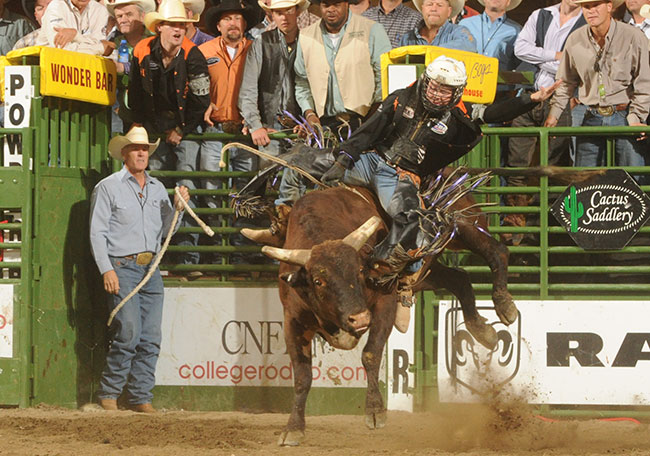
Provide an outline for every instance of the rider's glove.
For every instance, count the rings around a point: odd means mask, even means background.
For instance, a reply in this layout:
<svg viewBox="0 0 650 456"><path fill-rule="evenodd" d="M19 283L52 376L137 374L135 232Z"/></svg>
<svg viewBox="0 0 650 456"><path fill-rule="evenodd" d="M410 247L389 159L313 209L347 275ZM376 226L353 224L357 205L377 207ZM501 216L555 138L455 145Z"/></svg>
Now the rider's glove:
<svg viewBox="0 0 650 456"><path fill-rule="evenodd" d="M344 152L340 152L340 153L336 160L330 169L324 173L321 179L322 182L329 185L333 185L339 182L343 177L347 169L351 168L354 162L350 156Z"/></svg>

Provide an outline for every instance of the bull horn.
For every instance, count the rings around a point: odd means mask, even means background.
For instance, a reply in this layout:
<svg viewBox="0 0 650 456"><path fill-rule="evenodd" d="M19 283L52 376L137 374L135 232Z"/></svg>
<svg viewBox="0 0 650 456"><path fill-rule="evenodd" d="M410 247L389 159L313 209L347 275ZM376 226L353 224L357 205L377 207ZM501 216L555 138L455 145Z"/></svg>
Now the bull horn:
<svg viewBox="0 0 650 456"><path fill-rule="evenodd" d="M306 264L309 259L311 254L311 250L301 249L286 249L267 246L262 247L262 253L274 259L291 264L302 266Z"/></svg>
<svg viewBox="0 0 650 456"><path fill-rule="evenodd" d="M377 216L374 216L370 218L362 225L343 239L343 243L348 245L359 251L366 242L379 227L381 223L381 218Z"/></svg>

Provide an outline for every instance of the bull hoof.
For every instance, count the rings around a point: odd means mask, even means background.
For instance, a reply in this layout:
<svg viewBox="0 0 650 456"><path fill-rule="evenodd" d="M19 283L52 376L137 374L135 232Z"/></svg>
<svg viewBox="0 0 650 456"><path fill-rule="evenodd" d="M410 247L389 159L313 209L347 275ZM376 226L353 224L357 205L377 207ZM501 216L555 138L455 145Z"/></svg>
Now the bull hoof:
<svg viewBox="0 0 650 456"><path fill-rule="evenodd" d="M372 430L384 428L386 424L387 416L386 411L382 411L380 412L370 413L366 414L365 418L365 422L367 427Z"/></svg>
<svg viewBox="0 0 650 456"><path fill-rule="evenodd" d="M495 306L495 311L501 322L506 325L510 325L516 321L518 315L518 311L512 297L508 291L498 293L493 293L493 302Z"/></svg>
<svg viewBox="0 0 650 456"><path fill-rule="evenodd" d="M278 446L299 446L303 440L305 435L303 431L295 430L297 431L283 431L278 441Z"/></svg>
<svg viewBox="0 0 650 456"><path fill-rule="evenodd" d="M485 323L482 318L479 318L475 321L466 321L465 323L468 330L475 340L488 349L493 350L496 346L498 342L498 338L496 330L491 326Z"/></svg>

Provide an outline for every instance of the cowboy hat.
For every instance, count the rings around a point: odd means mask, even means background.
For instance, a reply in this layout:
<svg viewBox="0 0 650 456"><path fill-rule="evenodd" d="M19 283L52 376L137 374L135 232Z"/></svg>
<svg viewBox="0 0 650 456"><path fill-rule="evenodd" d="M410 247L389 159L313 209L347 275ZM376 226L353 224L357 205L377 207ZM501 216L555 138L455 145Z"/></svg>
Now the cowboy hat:
<svg viewBox="0 0 650 456"><path fill-rule="evenodd" d="M209 33L214 33L217 37L220 33L217 28L217 24L221 18L222 14L229 12L236 12L241 14L246 21L246 31L257 24L255 20L254 12L249 7L243 7L239 0L223 0L218 6L214 6L207 9L204 16L206 27Z"/></svg>
<svg viewBox="0 0 650 456"><path fill-rule="evenodd" d="M146 13L154 12L156 9L156 4L154 0L117 0L110 2L106 2L106 7L108 11L111 16L115 17L114 9L118 6L127 5L131 5L129 4L140 6L146 15Z"/></svg>
<svg viewBox="0 0 650 456"><path fill-rule="evenodd" d="M192 11L193 15L193 17L198 18L201 14L205 8L205 0L183 0L183 2L184 6Z"/></svg>
<svg viewBox="0 0 650 456"><path fill-rule="evenodd" d="M452 9L452 11L449 19L456 17L462 10L464 6L466 0L448 0L449 3ZM413 3L417 10L421 13L421 7L424 0L413 0Z"/></svg>
<svg viewBox="0 0 650 456"><path fill-rule="evenodd" d="M124 135L119 135L112 138L108 145L109 154L115 159L119 160L123 159L121 151L125 147L132 144L136 144L147 145L149 148L149 157L154 152L160 143L160 139L157 139L155 143L150 143L148 137L147 131L144 127L134 126Z"/></svg>
<svg viewBox="0 0 650 456"><path fill-rule="evenodd" d="M259 5L264 11L271 12L272 10L289 8L297 5L297 13L299 14L306 10L309 6L310 2L306 0L271 0L269 6L266 5L263 0L258 0Z"/></svg>
<svg viewBox="0 0 650 456"><path fill-rule="evenodd" d="M198 22L199 18L188 19L185 10L184 4L179 0L163 0L159 6L158 11L147 13L145 16L145 25L152 33L156 33L156 26L161 22L175 22L179 23Z"/></svg>
<svg viewBox="0 0 650 456"><path fill-rule="evenodd" d="M522 0L511 0L509 5L506 9L506 11L509 11L514 9L520 5L521 1ZM478 0L479 3L483 6L485 6L484 1L485 0Z"/></svg>
<svg viewBox="0 0 650 456"><path fill-rule="evenodd" d="M650 18L650 4L646 4L642 6L640 10L640 15L645 18Z"/></svg>
<svg viewBox="0 0 650 456"><path fill-rule="evenodd" d="M607 2L611 2L613 5L613 9L615 9L619 7L624 1L625 0L575 0L574 3L578 4L591 3L603 1Z"/></svg>

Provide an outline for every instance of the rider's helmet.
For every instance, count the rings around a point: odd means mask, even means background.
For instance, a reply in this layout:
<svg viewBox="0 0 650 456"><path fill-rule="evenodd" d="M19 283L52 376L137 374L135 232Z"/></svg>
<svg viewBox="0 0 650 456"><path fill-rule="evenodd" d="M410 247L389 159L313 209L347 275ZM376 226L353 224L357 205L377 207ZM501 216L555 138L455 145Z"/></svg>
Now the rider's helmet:
<svg viewBox="0 0 650 456"><path fill-rule="evenodd" d="M441 55L431 62L421 76L418 86L419 95L425 108L430 112L435 113L448 110L457 105L461 98L467 82L467 75L464 63L455 59ZM443 90L451 91L451 98L443 101L440 95L436 95L434 91L428 90L430 85L434 86L441 85Z"/></svg>

